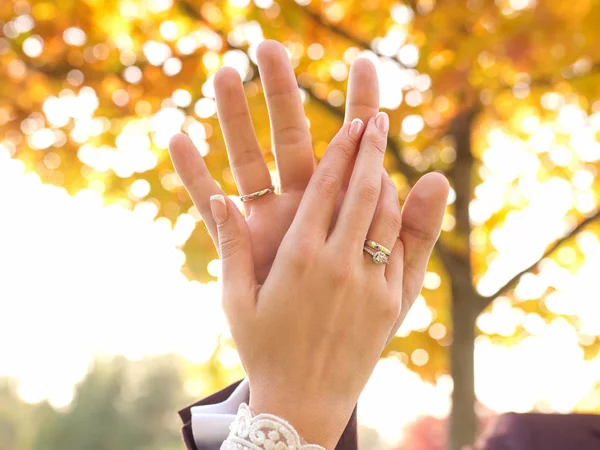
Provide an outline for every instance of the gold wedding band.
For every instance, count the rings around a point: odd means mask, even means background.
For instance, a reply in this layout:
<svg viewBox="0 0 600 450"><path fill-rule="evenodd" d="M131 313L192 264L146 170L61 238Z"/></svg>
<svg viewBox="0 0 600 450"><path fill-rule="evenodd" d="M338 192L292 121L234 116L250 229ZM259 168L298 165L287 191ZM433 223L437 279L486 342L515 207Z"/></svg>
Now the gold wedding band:
<svg viewBox="0 0 600 450"><path fill-rule="evenodd" d="M390 250L384 246L372 240L366 240L364 245L376 251L380 251L387 255L388 257L391 256L391 250Z"/></svg>
<svg viewBox="0 0 600 450"><path fill-rule="evenodd" d="M363 250L373 257L373 262L378 265L383 264L388 264L389 262L389 255L380 250L375 250L370 247L366 245L363 248Z"/></svg>
<svg viewBox="0 0 600 450"><path fill-rule="evenodd" d="M268 187L268 188L248 194L242 195L239 196L239 199L243 202L247 202L261 197L269 193L275 192L275 187L272 185Z"/></svg>

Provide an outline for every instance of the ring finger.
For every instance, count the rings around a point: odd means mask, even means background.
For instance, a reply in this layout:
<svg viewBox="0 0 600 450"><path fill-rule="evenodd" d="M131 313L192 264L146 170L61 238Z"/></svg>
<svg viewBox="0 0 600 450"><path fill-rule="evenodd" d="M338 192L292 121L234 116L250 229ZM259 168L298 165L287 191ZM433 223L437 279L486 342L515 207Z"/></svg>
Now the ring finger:
<svg viewBox="0 0 600 450"><path fill-rule="evenodd" d="M401 227L401 211L396 187L385 170L386 169L382 169L381 188L381 192L375 214L367 235L365 246L369 240L371 249L377 244L384 247L382 250L385 253L391 252L398 238ZM364 255L368 264L376 267L373 256L364 251ZM390 259L395 256L393 254L387 258ZM383 264L379 267L386 267Z"/></svg>
<svg viewBox="0 0 600 450"><path fill-rule="evenodd" d="M220 70L215 77L214 85L219 119L221 125L231 167L240 195L244 195L267 189L271 184L271 178L254 130L241 78L236 70L228 67ZM254 202L244 202L246 213L248 212Z"/></svg>

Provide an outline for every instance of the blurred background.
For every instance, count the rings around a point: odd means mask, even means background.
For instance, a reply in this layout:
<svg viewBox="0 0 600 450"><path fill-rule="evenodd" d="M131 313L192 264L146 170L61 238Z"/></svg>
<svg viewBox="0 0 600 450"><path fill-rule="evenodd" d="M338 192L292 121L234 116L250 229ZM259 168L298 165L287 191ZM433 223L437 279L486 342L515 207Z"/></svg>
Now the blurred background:
<svg viewBox="0 0 600 450"><path fill-rule="evenodd" d="M391 128L386 164L404 200L415 180L430 170L444 171L452 186L442 233L429 265L421 295L383 356L360 400L359 413L361 449L455 450L472 441L486 423L502 412L600 412L600 230L598 209L600 190L600 0L523 0L1 0L0 5L0 449L181 450L177 409L244 376L220 307L217 254L167 155L168 138L180 130L188 133L226 193L237 195L216 116L212 77L222 65L234 67L242 76L259 139L276 181L266 106L255 62L255 47L267 37L284 43L297 74L318 158L341 123L349 65L359 56L373 60L379 73L382 108L390 114Z"/></svg>

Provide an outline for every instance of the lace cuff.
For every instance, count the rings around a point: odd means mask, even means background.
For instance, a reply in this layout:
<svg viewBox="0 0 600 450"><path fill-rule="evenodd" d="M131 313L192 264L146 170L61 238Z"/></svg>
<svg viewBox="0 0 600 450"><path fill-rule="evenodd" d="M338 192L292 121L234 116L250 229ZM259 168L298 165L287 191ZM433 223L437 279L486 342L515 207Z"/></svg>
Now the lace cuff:
<svg viewBox="0 0 600 450"><path fill-rule="evenodd" d="M294 428L282 418L268 414L259 414L253 417L249 407L246 403L241 403L234 421L230 426L230 432L228 437L221 446L219 450L326 450L319 445L309 444L305 444Z"/></svg>

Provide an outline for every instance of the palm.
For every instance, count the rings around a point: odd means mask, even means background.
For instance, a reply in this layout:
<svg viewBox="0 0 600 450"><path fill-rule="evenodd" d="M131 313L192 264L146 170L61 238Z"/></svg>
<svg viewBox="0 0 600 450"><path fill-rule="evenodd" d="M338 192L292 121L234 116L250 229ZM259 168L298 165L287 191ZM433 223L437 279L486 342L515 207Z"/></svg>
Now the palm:
<svg viewBox="0 0 600 450"><path fill-rule="evenodd" d="M254 265L256 276L258 283L262 284L266 278L268 274L282 240L296 214L302 196L302 192L292 192L264 199L264 203L254 211L247 217L247 221L252 243Z"/></svg>
<svg viewBox="0 0 600 450"><path fill-rule="evenodd" d="M285 49L277 42L267 41L258 47L257 58L270 116L273 146L281 182L281 193L277 195L269 194L243 204L251 237L257 282L262 283L265 279L276 255L278 248L294 217L303 194L314 170L314 161L311 138L295 76ZM242 84L237 72L229 68L223 68L215 76L215 90L220 123L225 140L231 167L240 193L247 194L263 189L271 184L270 175L255 135ZM214 242L218 244L216 227L210 211L209 197L222 192L211 177L200 155L186 136L178 135L172 141L170 146L171 154L175 167L203 218ZM374 67L368 60L357 60L350 72L346 112L346 121L359 118L366 122L378 112L379 94L377 75Z"/></svg>

